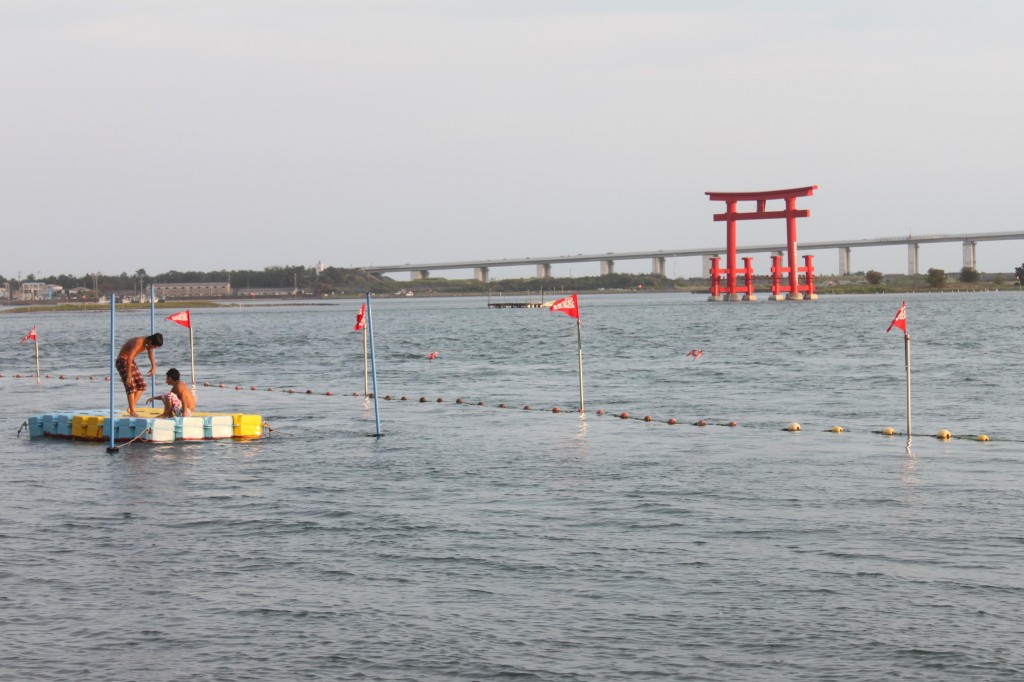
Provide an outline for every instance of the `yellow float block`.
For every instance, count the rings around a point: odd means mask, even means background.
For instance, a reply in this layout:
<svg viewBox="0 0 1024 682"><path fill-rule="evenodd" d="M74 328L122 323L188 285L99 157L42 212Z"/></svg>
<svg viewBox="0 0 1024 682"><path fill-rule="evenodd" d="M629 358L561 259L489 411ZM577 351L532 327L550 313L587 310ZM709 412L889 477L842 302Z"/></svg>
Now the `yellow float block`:
<svg viewBox="0 0 1024 682"><path fill-rule="evenodd" d="M233 424L233 437L238 438L258 438L263 436L263 424L261 415L232 414Z"/></svg>

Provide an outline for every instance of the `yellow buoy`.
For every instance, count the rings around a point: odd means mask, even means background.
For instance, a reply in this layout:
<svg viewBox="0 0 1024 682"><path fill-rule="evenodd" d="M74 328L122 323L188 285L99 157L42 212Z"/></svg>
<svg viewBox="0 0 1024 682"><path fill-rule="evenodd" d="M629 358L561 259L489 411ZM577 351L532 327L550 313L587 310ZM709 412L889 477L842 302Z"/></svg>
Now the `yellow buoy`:
<svg viewBox="0 0 1024 682"><path fill-rule="evenodd" d="M830 428L829 431L833 433L840 433L844 432L844 428L840 426L837 425Z"/></svg>
<svg viewBox="0 0 1024 682"><path fill-rule="evenodd" d="M983 434L981 434L976 437L977 442L978 441L983 441L981 442L989 441L990 439L987 435Z"/></svg>
<svg viewBox="0 0 1024 682"><path fill-rule="evenodd" d="M891 427L886 427L881 430L881 434L889 436L895 435L896 433L895 429Z"/></svg>
<svg viewBox="0 0 1024 682"><path fill-rule="evenodd" d="M786 426L784 430L792 432L801 431L801 424L793 422Z"/></svg>
<svg viewBox="0 0 1024 682"><path fill-rule="evenodd" d="M936 435L936 437L942 440L949 440L952 436L949 430L944 429L940 429Z"/></svg>

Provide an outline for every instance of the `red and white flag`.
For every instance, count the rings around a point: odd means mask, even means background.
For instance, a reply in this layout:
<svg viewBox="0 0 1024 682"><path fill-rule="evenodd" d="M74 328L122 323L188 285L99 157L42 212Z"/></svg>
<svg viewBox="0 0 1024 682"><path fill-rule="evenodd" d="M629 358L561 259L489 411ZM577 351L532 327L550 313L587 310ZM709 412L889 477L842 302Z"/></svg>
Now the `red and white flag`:
<svg viewBox="0 0 1024 682"><path fill-rule="evenodd" d="M357 314L356 318L356 322L353 330L358 331L362 330L365 326L365 320L366 304L364 303Z"/></svg>
<svg viewBox="0 0 1024 682"><path fill-rule="evenodd" d="M33 326L31 330L21 341L21 344L29 340L37 340L36 326Z"/></svg>
<svg viewBox="0 0 1024 682"><path fill-rule="evenodd" d="M906 320L906 304L904 300L896 315L886 332L887 334L894 327L901 329L905 334L907 333Z"/></svg>
<svg viewBox="0 0 1024 682"><path fill-rule="evenodd" d="M572 296L563 298L552 303L550 309L552 311L559 311L579 320L579 311L577 294L573 294Z"/></svg>
<svg viewBox="0 0 1024 682"><path fill-rule="evenodd" d="M165 319L176 323L191 329L190 318L190 310L179 312L169 316Z"/></svg>

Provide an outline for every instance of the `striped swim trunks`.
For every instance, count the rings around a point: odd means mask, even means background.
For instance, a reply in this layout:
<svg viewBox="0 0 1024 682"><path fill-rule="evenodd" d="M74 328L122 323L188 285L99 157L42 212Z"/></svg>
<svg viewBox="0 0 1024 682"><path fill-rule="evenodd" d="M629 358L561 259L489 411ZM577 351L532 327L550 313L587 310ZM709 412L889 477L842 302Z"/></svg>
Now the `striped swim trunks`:
<svg viewBox="0 0 1024 682"><path fill-rule="evenodd" d="M118 357L115 362L115 366L125 387L126 393L130 394L135 392L144 391L146 388L146 383L137 365L133 360L130 364L126 358Z"/></svg>

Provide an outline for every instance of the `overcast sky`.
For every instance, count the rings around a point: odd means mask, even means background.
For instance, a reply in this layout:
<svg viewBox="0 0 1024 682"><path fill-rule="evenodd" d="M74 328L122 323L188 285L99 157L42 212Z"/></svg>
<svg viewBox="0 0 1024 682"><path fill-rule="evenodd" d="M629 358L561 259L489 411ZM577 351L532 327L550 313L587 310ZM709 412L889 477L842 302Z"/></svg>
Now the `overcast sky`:
<svg viewBox="0 0 1024 682"><path fill-rule="evenodd" d="M66 0L5 0L0 6L0 78L4 93L0 148L1 275L231 269L323 263L338 267L719 246L726 238L704 191L773 189L818 184L818 193L799 202L812 213L799 223L801 241L1024 229L1017 216L1024 174L1024 4L1017 0L763 0L363 0ZM979 245L978 269L1007 272L1024 261L1024 241ZM906 249L855 249L852 268L906 271ZM740 224L740 244L784 242L783 221ZM921 266L958 271L962 264L961 246L921 247ZM683 259L669 264L669 276L696 276L699 260ZM836 271L835 251L819 254L819 272ZM649 271L648 261L622 261L618 271ZM597 274L598 266L575 265L574 274ZM761 255L754 269L768 271L768 255Z"/></svg>

